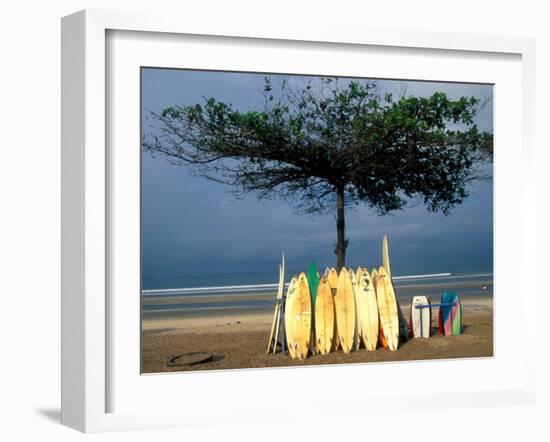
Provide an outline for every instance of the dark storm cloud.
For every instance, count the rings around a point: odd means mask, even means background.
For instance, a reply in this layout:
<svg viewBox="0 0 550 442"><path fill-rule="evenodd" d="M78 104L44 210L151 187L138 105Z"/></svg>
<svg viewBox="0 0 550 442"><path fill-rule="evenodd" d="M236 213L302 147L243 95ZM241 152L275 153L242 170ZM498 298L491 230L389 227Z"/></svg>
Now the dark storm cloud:
<svg viewBox="0 0 550 442"><path fill-rule="evenodd" d="M295 215L292 206L279 200L259 202L253 195L239 201L233 197L229 188L193 175L188 167L169 165L165 159L144 154L142 164L142 263L144 276L172 276L188 273L263 271L275 268L282 251L296 267L305 266L313 258L323 266L334 262L335 222L333 215L313 217ZM373 215L365 205L347 212L347 225L350 244L348 251L348 264L380 265L380 239L385 232L389 235L395 272L444 271L450 267L454 269L490 268L492 261L492 181L477 182L471 190L471 196L449 216L428 213L423 206L414 207L383 217ZM232 103L234 107L244 110L260 105L259 93L263 85L263 75L151 69L145 69L142 75L142 108L157 111L171 105L195 104L207 96ZM472 96L488 101L492 96L492 86L418 82L377 81L381 91L399 94L405 85L407 95L430 95L437 90L445 92L452 98ZM475 119L482 130L492 130L492 105L490 101ZM154 122L144 117L143 132L154 131ZM295 82L304 82L303 78L294 78Z"/></svg>

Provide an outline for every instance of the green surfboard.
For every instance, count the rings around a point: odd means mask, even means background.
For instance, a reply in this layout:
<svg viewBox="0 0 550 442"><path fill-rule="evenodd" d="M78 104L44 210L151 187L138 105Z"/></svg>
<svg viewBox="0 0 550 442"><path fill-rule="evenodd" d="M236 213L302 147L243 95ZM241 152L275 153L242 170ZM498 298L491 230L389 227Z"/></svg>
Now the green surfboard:
<svg viewBox="0 0 550 442"><path fill-rule="evenodd" d="M309 267L306 275L310 291L312 302L312 307L314 307L318 289L320 283L320 279L317 266L315 262L312 262Z"/></svg>

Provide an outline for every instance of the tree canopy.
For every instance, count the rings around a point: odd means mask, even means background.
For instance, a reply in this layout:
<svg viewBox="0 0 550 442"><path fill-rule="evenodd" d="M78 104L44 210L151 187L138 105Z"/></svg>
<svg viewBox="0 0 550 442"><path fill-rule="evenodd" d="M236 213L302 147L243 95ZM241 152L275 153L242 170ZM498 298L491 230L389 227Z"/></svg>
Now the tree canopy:
<svg viewBox="0 0 550 442"><path fill-rule="evenodd" d="M348 81L343 85L333 77L310 80L297 87L284 80L275 91L270 78L266 78L258 108L241 112L228 103L211 98L190 106L172 106L151 115L159 123L157 130L143 136L143 149L161 154L173 163L192 165L196 172L212 180L229 185L239 197L253 192L260 198L281 197L295 204L298 212L313 214L337 209L337 266L344 267L346 250L344 207L364 203L381 215L402 208L409 202L424 203L429 211L440 211L446 214L468 196L470 181L486 177L486 168L482 164L492 160L492 133L480 131L473 120L481 103L476 97L463 97L451 101L444 92L437 92L429 97L381 94L375 81Z"/></svg>

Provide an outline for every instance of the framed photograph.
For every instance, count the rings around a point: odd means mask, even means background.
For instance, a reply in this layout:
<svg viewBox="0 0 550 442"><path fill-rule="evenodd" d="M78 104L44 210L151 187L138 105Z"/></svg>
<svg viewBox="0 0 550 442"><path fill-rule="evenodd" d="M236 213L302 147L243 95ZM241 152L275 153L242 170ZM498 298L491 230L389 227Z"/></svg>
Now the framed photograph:
<svg viewBox="0 0 550 442"><path fill-rule="evenodd" d="M337 413L351 415L400 410L532 402L535 393L532 354L536 326L527 310L538 301L529 269L534 266L534 178L526 173L533 158L534 43L530 39L344 28L258 28L240 23L219 27L199 20L182 25L168 17L101 11L85 11L63 18L62 359L62 422L85 432L235 422L252 422L324 414L322 403L339 403ZM288 394L264 394L275 386ZM294 408L283 407L291 394Z"/></svg>
<svg viewBox="0 0 550 442"><path fill-rule="evenodd" d="M227 369L493 356L493 85L225 71L141 67L141 247L142 373Z"/></svg>

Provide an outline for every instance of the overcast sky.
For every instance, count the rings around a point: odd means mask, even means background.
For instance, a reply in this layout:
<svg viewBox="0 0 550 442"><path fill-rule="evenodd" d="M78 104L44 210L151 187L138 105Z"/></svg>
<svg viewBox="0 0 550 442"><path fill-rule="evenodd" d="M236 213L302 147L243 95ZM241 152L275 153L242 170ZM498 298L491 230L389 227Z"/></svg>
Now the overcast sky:
<svg viewBox="0 0 550 442"><path fill-rule="evenodd" d="M142 277L170 277L191 273L202 274L276 271L281 253L285 253L290 268L304 268L313 258L322 266L335 264L334 248L336 235L334 214L312 217L295 215L293 206L281 200L259 201L252 194L243 200L235 200L228 187L192 175L188 167L170 165L164 158L142 153ZM406 209L384 217L376 216L365 205L346 212L347 234L349 242L347 265L380 265L380 241L384 233L389 235L393 271L394 275L444 271L485 271L492 270L493 180L477 183L471 190L471 196L449 216L430 213L422 206ZM142 69L142 109L159 111L168 106L200 103L207 96L231 103L239 110L249 110L260 105L259 92L262 88L265 74L254 74L152 69ZM437 91L446 92L450 98L473 96L483 99L492 99L492 85L481 85L377 80L380 90L399 93L405 86L407 95L427 96ZM481 129L492 131L492 101L480 111L475 121ZM144 134L150 132L154 121L143 118L142 130ZM292 82L304 82L304 77L293 77Z"/></svg>

